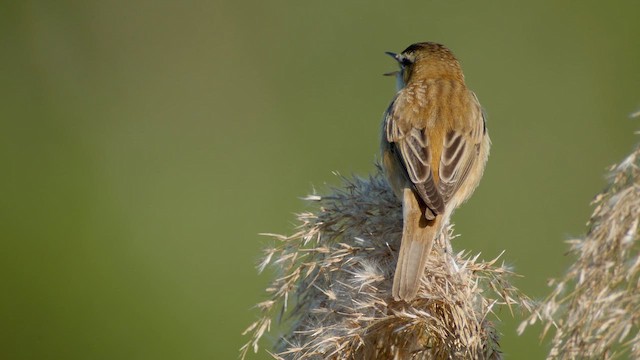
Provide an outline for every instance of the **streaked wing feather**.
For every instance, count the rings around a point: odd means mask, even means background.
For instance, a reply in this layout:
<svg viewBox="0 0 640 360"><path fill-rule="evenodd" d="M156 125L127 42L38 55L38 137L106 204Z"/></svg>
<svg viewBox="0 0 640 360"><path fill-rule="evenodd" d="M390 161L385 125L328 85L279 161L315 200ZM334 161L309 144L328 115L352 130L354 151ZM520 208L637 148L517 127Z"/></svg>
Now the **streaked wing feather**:
<svg viewBox="0 0 640 360"><path fill-rule="evenodd" d="M449 201L466 179L478 154L483 135L484 121L481 119L477 119L481 121L476 121L475 126L467 135L463 132L452 130L445 137L439 170L440 178L438 185L438 189L445 203Z"/></svg>
<svg viewBox="0 0 640 360"><path fill-rule="evenodd" d="M392 146L409 179L413 183L414 188L426 205L425 217L429 220L433 219L436 214L444 212L444 203L434 179L430 161L431 157L429 149L428 139L424 129L413 128L407 129L403 129L399 127L400 122L395 111L393 103L387 113L385 121L385 132L386 139Z"/></svg>
<svg viewBox="0 0 640 360"><path fill-rule="evenodd" d="M415 184L426 182L431 174L431 168L430 161L431 157L428 145L428 141L423 130L412 128L407 135L399 142L403 160L411 181Z"/></svg>

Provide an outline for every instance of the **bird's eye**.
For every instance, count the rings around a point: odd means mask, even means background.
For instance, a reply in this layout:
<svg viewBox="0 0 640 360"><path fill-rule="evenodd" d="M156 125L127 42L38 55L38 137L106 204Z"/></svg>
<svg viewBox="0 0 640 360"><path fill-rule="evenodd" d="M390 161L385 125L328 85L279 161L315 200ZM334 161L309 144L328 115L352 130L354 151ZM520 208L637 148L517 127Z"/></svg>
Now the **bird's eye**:
<svg viewBox="0 0 640 360"><path fill-rule="evenodd" d="M400 64L404 67L408 66L414 63L413 62L411 59L410 59L406 57L401 57L403 58L399 59Z"/></svg>

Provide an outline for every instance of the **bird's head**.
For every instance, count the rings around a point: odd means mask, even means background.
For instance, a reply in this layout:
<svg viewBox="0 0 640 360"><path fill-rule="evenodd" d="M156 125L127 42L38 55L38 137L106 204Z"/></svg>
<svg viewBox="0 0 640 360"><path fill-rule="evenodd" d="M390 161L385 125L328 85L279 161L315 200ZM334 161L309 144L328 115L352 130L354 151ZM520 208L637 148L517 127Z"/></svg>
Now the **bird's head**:
<svg viewBox="0 0 640 360"><path fill-rule="evenodd" d="M386 54L392 57L399 63L400 70L384 74L396 76L398 89L402 88L411 81L416 79L445 78L451 78L464 81L464 77L459 63L451 51L443 45L431 42L423 42L412 44L400 53L386 52Z"/></svg>

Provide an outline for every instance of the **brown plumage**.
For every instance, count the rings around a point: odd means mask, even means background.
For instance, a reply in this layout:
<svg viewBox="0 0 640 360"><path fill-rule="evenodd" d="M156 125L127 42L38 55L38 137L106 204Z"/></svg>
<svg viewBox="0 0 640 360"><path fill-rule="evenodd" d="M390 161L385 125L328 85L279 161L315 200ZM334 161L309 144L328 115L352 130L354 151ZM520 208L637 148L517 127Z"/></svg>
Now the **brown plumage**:
<svg viewBox="0 0 640 360"><path fill-rule="evenodd" d="M403 235L393 285L393 297L397 300L409 301L416 298L428 256L431 252L434 240L440 233L453 211L473 193L482 176L488 155L490 144L481 107L474 93L466 87L463 74L459 63L450 50L439 44L427 42L412 45L399 54L388 53L399 62L401 69L396 73L399 90L384 116L382 134L382 161L390 186L403 203Z"/></svg>

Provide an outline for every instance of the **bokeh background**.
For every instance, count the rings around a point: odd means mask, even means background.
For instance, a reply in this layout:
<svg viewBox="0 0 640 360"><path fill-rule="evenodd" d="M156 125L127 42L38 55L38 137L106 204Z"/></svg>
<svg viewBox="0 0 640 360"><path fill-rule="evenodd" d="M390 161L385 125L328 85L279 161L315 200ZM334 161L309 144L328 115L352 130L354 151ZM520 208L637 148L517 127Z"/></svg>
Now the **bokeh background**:
<svg viewBox="0 0 640 360"><path fill-rule="evenodd" d="M309 208L298 197L340 182L333 173L368 175L377 156L380 117L394 93L393 79L380 75L396 67L383 51L400 51L412 42L430 40L447 44L462 61L468 82L488 112L493 148L484 180L472 200L453 218L462 237L455 244L493 258L505 249L504 259L523 275L515 284L535 299L545 295L547 278L562 274L571 260L562 241L584 233L591 198L605 185L604 170L635 146L638 123L627 116L640 106L639 2L475 1L184 1L22 1L0 1L0 359L234 359L245 340L239 333L258 316L252 306L263 299L269 274L257 276L254 267L267 240L259 232L291 233L295 225L293 214ZM516 336L517 319L502 309L503 350L510 359L542 359L547 350L538 339L539 327ZM264 351L252 359L268 359Z"/></svg>

